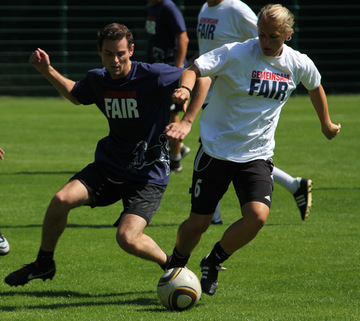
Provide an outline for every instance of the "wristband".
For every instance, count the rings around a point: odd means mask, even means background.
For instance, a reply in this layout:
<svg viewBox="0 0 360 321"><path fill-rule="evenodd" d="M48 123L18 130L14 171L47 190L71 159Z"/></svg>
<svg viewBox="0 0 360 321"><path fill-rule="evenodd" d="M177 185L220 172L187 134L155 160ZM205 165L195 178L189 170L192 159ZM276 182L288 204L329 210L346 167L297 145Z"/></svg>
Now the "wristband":
<svg viewBox="0 0 360 321"><path fill-rule="evenodd" d="M192 92L193 91L189 88L185 86L180 86L180 88L183 88L186 89L189 93L191 97Z"/></svg>

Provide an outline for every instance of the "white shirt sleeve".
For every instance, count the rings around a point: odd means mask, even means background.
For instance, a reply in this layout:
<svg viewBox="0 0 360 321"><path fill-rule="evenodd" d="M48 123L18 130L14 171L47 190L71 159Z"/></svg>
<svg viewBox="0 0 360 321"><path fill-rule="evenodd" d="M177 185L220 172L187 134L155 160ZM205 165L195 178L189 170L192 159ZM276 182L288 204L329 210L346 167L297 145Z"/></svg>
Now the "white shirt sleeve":
<svg viewBox="0 0 360 321"><path fill-rule="evenodd" d="M195 66L199 69L201 76L204 77L208 76L213 77L221 75L223 70L229 67L233 62L231 58L230 49L238 43L233 43L231 44L226 44L219 48L217 48L198 57L194 62Z"/></svg>

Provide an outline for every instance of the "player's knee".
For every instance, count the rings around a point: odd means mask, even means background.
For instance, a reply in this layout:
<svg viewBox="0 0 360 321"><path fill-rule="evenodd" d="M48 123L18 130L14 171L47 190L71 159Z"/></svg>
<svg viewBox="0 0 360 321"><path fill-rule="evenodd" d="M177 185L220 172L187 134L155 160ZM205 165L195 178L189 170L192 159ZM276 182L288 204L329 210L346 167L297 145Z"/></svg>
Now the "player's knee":
<svg viewBox="0 0 360 321"><path fill-rule="evenodd" d="M264 226L266 222L266 218L263 216L257 216L255 220L255 223L258 228L259 229L260 229Z"/></svg>
<svg viewBox="0 0 360 321"><path fill-rule="evenodd" d="M192 217L190 217L187 222L187 227L191 230L196 234L202 234L207 231L208 228L210 224L207 220L199 219L195 219Z"/></svg>
<svg viewBox="0 0 360 321"><path fill-rule="evenodd" d="M121 248L125 251L129 253L133 253L135 250L137 242L136 241L135 237L134 237L129 233L117 231L116 238L117 242Z"/></svg>
<svg viewBox="0 0 360 321"><path fill-rule="evenodd" d="M243 218L249 226L250 227L254 229L260 230L265 224L269 213L269 209L265 204L258 202L252 202L254 203L249 203L245 204L242 208Z"/></svg>
<svg viewBox="0 0 360 321"><path fill-rule="evenodd" d="M60 191L56 193L52 199L50 205L51 207L62 208L70 208L70 203L68 199L65 194L61 191Z"/></svg>
<svg viewBox="0 0 360 321"><path fill-rule="evenodd" d="M248 217L248 218L250 222L251 226L253 226L253 228L259 230L264 226L266 222L267 216L265 213L261 213L261 212L259 213L252 213L254 214Z"/></svg>

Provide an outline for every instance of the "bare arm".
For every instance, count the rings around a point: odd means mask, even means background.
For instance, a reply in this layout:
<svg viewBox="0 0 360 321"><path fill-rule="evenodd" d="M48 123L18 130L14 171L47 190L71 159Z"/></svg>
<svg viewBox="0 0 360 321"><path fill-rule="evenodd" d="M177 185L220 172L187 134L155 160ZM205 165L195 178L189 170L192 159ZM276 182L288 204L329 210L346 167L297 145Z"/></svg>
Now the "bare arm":
<svg viewBox="0 0 360 321"><path fill-rule="evenodd" d="M177 67L183 67L183 66L186 56L189 40L188 36L186 31L185 31L177 35L176 36L177 42L177 46L176 50L175 57L174 65Z"/></svg>
<svg viewBox="0 0 360 321"><path fill-rule="evenodd" d="M313 90L308 90L309 95L312 103L316 111L321 124L321 128L324 135L330 140L336 136L340 132L341 126L340 124L333 124L330 119L327 101L325 92L321 84L319 87Z"/></svg>
<svg viewBox="0 0 360 321"><path fill-rule="evenodd" d="M193 90L197 78L201 77L200 71L198 69L195 65L191 65L189 68L183 71L181 77L179 81L179 88L176 89L173 94L173 101L178 104L185 104L189 101L190 97L190 93L189 90Z"/></svg>
<svg viewBox="0 0 360 321"><path fill-rule="evenodd" d="M3 154L5 154L4 150L1 148L0 149L0 160L3 160L4 159Z"/></svg>
<svg viewBox="0 0 360 321"><path fill-rule="evenodd" d="M184 109L185 113L181 121L176 123L172 123L166 127L165 131L169 139L173 139L178 141L182 141L187 136L191 129L193 123L204 102L212 80L208 77L201 78L199 71L196 66L192 65L189 69L184 70L180 79L179 84L180 87L175 90L173 96L174 103L184 104ZM192 98L188 106L186 112L185 109L186 105L190 98L190 94L189 90L193 91ZM190 89L183 88L180 86L184 86Z"/></svg>
<svg viewBox="0 0 360 321"><path fill-rule="evenodd" d="M65 77L56 70L51 66L49 57L47 53L42 49L38 48L32 54L29 59L29 63L31 63L35 68L39 72L56 88L58 92L74 104L78 105L80 104L75 97L71 94L71 90L74 88L75 82Z"/></svg>

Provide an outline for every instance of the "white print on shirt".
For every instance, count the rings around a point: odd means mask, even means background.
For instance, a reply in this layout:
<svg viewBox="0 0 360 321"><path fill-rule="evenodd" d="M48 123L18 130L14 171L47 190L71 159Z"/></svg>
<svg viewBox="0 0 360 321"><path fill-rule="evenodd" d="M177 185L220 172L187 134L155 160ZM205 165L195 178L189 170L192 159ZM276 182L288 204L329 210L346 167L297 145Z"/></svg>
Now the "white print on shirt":
<svg viewBox="0 0 360 321"><path fill-rule="evenodd" d="M151 20L150 21L151 17L148 17L148 20L146 20L145 28L147 33L153 35L157 34L156 33L156 22L155 20Z"/></svg>
<svg viewBox="0 0 360 321"><path fill-rule="evenodd" d="M122 99L114 98L104 98L105 107L106 115L109 118L115 119L116 118L139 118L139 112L137 109L137 103L136 99L132 98L120 98Z"/></svg>
<svg viewBox="0 0 360 321"><path fill-rule="evenodd" d="M147 141L140 141L132 152L134 155L134 159L128 167L134 171L140 170L147 166L151 166L156 162L164 162L166 166L166 172L168 176L170 172L170 161L167 150L167 138L166 134L161 134L159 137L159 144L153 146L149 148ZM147 152L153 149L159 149L159 147L161 151L159 159L155 157L152 159L145 160L145 156Z"/></svg>
<svg viewBox="0 0 360 321"><path fill-rule="evenodd" d="M286 97L287 90L289 86L288 84L290 77L288 74L283 74L275 73L267 71L255 71L255 69L252 73L252 78L250 84L249 95L253 96L255 92L257 96L264 96L264 98L272 98L278 100L283 101Z"/></svg>

